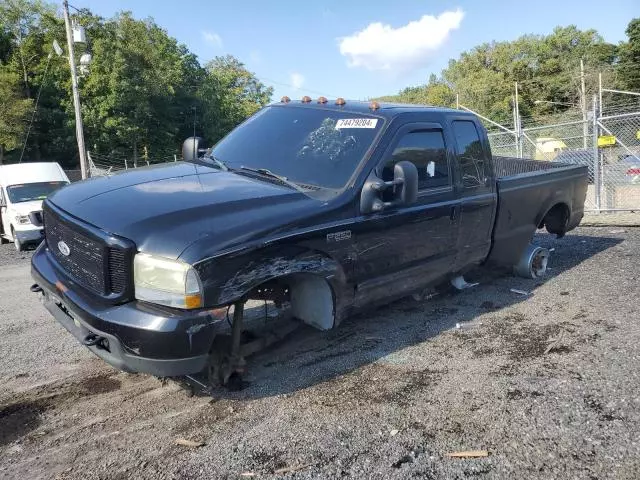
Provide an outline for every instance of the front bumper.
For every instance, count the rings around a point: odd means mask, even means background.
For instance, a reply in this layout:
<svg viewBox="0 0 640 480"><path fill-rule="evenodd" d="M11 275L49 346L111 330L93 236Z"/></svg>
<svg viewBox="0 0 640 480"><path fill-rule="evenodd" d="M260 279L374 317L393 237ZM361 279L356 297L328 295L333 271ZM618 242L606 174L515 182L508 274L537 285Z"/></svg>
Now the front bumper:
<svg viewBox="0 0 640 480"><path fill-rule="evenodd" d="M62 325L97 356L116 368L128 372L146 373L158 376L178 376L200 372L205 368L214 336L225 330L224 318L218 318L213 311L184 311L160 307L135 301L119 305L106 304L92 296L66 276L48 252L44 241L35 252L32 258L32 276L42 290L43 304ZM86 345L85 340L92 336L107 340L94 345Z"/></svg>
<svg viewBox="0 0 640 480"><path fill-rule="evenodd" d="M37 228L25 229L21 230L17 228L15 230L15 235L22 244L42 241L44 238L44 230L41 228Z"/></svg>

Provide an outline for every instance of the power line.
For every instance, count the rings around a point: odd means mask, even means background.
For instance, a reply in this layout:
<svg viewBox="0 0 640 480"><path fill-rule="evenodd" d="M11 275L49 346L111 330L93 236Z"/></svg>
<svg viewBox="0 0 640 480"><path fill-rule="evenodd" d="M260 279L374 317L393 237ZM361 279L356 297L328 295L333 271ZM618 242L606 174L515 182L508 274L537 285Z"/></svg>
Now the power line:
<svg viewBox="0 0 640 480"><path fill-rule="evenodd" d="M31 118L24 141L20 157L18 163L21 163L24 155L27 143L37 110L40 97L43 87L46 82L47 75L52 55L52 53L49 53L46 64L42 82L39 88Z"/></svg>

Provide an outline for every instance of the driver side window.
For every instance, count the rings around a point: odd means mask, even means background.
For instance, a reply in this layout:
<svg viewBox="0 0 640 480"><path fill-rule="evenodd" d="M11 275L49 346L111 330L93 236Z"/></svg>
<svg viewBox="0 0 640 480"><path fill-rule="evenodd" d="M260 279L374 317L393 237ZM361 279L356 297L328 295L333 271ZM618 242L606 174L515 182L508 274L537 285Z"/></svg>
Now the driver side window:
<svg viewBox="0 0 640 480"><path fill-rule="evenodd" d="M393 171L395 164L401 161L408 161L413 163L418 170L419 190L425 190L451 186L449 168L443 133L441 129L429 129L409 132L400 139L393 152L390 159L383 167L381 173L381 178L386 181L393 180Z"/></svg>

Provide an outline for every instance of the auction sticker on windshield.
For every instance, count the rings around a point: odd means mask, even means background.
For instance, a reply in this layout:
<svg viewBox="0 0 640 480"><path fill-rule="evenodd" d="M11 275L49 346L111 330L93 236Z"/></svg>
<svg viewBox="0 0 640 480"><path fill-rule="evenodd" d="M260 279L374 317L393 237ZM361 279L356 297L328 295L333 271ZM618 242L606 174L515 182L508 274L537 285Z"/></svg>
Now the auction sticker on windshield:
<svg viewBox="0 0 640 480"><path fill-rule="evenodd" d="M335 129L356 128L365 128L372 129L376 127L378 119L368 118L357 118L353 119L341 119L337 120Z"/></svg>

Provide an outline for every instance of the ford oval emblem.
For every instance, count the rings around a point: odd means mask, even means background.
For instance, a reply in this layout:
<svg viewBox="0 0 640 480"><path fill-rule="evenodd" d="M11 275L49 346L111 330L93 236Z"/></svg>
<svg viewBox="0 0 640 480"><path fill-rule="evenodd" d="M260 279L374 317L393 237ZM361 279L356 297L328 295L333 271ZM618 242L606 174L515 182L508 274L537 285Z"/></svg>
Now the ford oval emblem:
<svg viewBox="0 0 640 480"><path fill-rule="evenodd" d="M59 250L61 254L65 256L69 256L70 254L70 249L68 245L63 241L59 241L57 245Z"/></svg>

